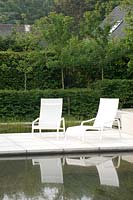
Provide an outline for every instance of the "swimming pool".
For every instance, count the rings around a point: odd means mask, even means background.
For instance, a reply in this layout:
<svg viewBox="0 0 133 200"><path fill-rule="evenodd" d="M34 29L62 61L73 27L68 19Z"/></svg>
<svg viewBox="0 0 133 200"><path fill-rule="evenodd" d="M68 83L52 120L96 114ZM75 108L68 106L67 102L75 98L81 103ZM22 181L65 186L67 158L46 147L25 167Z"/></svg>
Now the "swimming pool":
<svg viewBox="0 0 133 200"><path fill-rule="evenodd" d="M120 200L132 200L133 192L133 154L122 153L124 154L104 154L99 155L95 154L90 154L55 156L47 156L25 157L0 158L0 199L3 200L46 200L80 200L78 199L85 200Z"/></svg>

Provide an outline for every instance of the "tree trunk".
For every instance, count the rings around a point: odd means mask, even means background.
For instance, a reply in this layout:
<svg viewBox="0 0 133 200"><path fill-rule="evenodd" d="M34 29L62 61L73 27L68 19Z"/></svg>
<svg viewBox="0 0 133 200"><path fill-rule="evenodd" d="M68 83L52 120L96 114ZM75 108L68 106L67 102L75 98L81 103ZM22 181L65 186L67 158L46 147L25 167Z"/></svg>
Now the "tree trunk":
<svg viewBox="0 0 133 200"><path fill-rule="evenodd" d="M64 75L63 68L61 68L61 77L62 85L62 89L66 88L64 86Z"/></svg>
<svg viewBox="0 0 133 200"><path fill-rule="evenodd" d="M104 75L103 68L102 66L102 78L101 76L102 80L104 79Z"/></svg>
<svg viewBox="0 0 133 200"><path fill-rule="evenodd" d="M24 77L24 89L26 92L27 88L27 74L25 72Z"/></svg>

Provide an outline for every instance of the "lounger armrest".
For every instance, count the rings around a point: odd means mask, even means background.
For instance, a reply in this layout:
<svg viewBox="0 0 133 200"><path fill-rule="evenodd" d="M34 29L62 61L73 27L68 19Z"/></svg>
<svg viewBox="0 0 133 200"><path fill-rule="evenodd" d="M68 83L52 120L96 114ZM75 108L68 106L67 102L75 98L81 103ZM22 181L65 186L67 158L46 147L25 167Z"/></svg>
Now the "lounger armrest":
<svg viewBox="0 0 133 200"><path fill-rule="evenodd" d="M62 117L61 120L64 132L65 132L65 119L66 118Z"/></svg>
<svg viewBox="0 0 133 200"><path fill-rule="evenodd" d="M63 123L63 127L65 124L65 118L63 117L62 116L61 121Z"/></svg>
<svg viewBox="0 0 133 200"><path fill-rule="evenodd" d="M113 120L117 122L119 131L120 131L120 119L118 118L116 118Z"/></svg>
<svg viewBox="0 0 133 200"><path fill-rule="evenodd" d="M114 121L116 121L118 125L119 128L120 126L120 119L116 118L113 120ZM102 124L104 125L105 123L105 125L111 122L113 121L111 121L107 121Z"/></svg>
<svg viewBox="0 0 133 200"><path fill-rule="evenodd" d="M85 123L87 123L95 120L95 118L91 118L93 119L86 120L81 122L81 126L82 125Z"/></svg>
<svg viewBox="0 0 133 200"><path fill-rule="evenodd" d="M114 165L115 168L119 168L120 166L121 157L119 155L117 159L119 160L117 160L117 164L115 165L114 163Z"/></svg>
<svg viewBox="0 0 133 200"><path fill-rule="evenodd" d="M63 116L61 119L61 121L64 121L65 120Z"/></svg>
<svg viewBox="0 0 133 200"><path fill-rule="evenodd" d="M33 125L37 122L39 121L39 117L35 119L32 123L32 125Z"/></svg>
<svg viewBox="0 0 133 200"><path fill-rule="evenodd" d="M114 118L116 119L112 120L117 122L119 131L120 131L120 119L116 118ZM102 123L100 127L103 129L104 126L109 123L112 122L112 121L107 121L109 122L104 122L103 125Z"/></svg>

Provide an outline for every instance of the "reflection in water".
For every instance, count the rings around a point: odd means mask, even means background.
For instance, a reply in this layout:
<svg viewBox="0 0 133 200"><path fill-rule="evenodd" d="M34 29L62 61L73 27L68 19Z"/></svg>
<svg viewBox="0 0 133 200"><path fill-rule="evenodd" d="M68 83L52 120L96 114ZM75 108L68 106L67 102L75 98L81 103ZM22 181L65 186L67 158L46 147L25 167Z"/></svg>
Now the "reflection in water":
<svg viewBox="0 0 133 200"><path fill-rule="evenodd" d="M98 156L86 158L87 157L83 156L78 159L68 158L66 158L66 161L68 165L77 165L86 167L95 166L96 166L100 180L100 184L102 185L119 186L119 181L117 173L114 165L112 159L115 157L105 156Z"/></svg>
<svg viewBox="0 0 133 200"><path fill-rule="evenodd" d="M63 176L62 167L61 158L56 158L56 157L54 158L36 159L32 159L33 166L34 165L40 165L41 179L42 183L63 183Z"/></svg>
<svg viewBox="0 0 133 200"><path fill-rule="evenodd" d="M51 158L40 158L32 159L33 166L34 165L39 165L40 167L41 182L43 183L47 183L47 185L45 185L45 187L43 191L44 196L43 197L48 200L57 199L63 199L63 193L62 195L63 187L63 171L62 167L61 158L58 158L55 157ZM49 188L48 184L52 184L50 186Z"/></svg>
<svg viewBox="0 0 133 200"><path fill-rule="evenodd" d="M57 157L41 157L22 159L7 159L1 158L0 163L0 200L24 200L28 199L35 200L65 200L78 200L76 199L86 200L119 199L123 200L127 199L128 200L132 199L133 191L133 154L124 154L122 155L88 155Z"/></svg>
<svg viewBox="0 0 133 200"><path fill-rule="evenodd" d="M124 160L130 163L133 163L133 155L123 155L122 158L122 160Z"/></svg>

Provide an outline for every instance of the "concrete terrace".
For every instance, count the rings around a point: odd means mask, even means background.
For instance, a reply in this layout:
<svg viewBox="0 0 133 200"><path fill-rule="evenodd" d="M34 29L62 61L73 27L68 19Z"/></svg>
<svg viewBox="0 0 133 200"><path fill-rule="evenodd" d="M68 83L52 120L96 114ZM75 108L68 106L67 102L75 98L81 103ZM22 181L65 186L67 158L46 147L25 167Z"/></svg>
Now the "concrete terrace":
<svg viewBox="0 0 133 200"><path fill-rule="evenodd" d="M0 156L7 156L26 155L45 154L43 155L50 154L58 154L79 153L97 153L108 152L133 151L133 134L128 134L124 132L122 132L122 137L120 138L119 134L117 129L116 129L108 131L104 131L103 139L101 141L99 138L99 132L97 131L89 132L86 137L86 141L84 142L78 138L77 137L67 136L67 139L64 139L62 132L58 138L56 132L52 133L50 132L44 133L38 134L40 133L33 133L35 134L30 133L0 134Z"/></svg>

